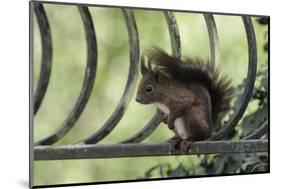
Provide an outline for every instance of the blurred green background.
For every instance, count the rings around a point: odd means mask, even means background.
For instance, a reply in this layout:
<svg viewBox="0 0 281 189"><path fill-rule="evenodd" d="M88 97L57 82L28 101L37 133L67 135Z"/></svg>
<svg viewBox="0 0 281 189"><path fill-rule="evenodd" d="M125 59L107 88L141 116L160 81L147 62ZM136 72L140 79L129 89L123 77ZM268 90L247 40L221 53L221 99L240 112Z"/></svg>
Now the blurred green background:
<svg viewBox="0 0 281 189"><path fill-rule="evenodd" d="M40 108L34 119L34 141L38 141L52 133L63 121L71 110L79 94L83 80L86 62L86 41L82 23L77 7L70 5L64 5L44 4L51 28L53 47L53 57L52 72L46 95ZM88 7L94 22L96 32L98 48L98 66L94 88L89 101L75 126L57 145L71 144L86 138L96 131L104 124L116 107L123 92L127 79L129 64L129 53L127 29L120 8ZM82 160L46 161L34 161L34 185L40 185L106 181L136 179L142 177L146 170L160 163L169 163L176 167L179 162L184 163L188 168L198 164L197 156L182 156L178 157L150 157ZM231 79L234 86L240 84L247 74L247 42L242 20L240 16L215 15L220 43L221 55L221 71ZM179 28L183 55L205 59L209 59L209 40L204 18L202 14L175 12ZM145 49L152 46L158 46L170 52L170 40L166 21L162 11L140 10L134 10L138 28L141 52ZM135 93L123 118L109 136L100 142L104 144L113 144L121 141L133 135L141 129L154 114L156 108L151 105L140 105L134 101ZM36 89L40 71L41 49L40 33L35 15L34 16L34 89ZM258 68L266 61L266 55L263 50L263 45L265 41L265 29L256 23L256 17L252 17L256 33L258 52ZM165 125L160 125L153 134L142 142L147 143L158 143L174 135Z"/></svg>

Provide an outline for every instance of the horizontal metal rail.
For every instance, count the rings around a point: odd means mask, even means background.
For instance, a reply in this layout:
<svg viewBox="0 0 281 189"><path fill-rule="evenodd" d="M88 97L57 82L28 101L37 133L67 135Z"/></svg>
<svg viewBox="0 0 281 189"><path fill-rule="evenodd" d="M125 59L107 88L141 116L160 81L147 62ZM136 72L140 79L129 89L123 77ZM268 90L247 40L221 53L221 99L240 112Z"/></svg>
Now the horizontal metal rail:
<svg viewBox="0 0 281 189"><path fill-rule="evenodd" d="M55 147L39 146L34 149L35 156L35 160L54 160L77 159L110 158L133 157L158 156L179 155L184 155L179 151L169 152L169 143L163 143L161 144L120 144L108 145L104 144L84 145L70 145ZM198 142L192 143L188 151L185 155L210 154L242 153L263 152L268 152L268 140L246 140L244 141L210 141Z"/></svg>

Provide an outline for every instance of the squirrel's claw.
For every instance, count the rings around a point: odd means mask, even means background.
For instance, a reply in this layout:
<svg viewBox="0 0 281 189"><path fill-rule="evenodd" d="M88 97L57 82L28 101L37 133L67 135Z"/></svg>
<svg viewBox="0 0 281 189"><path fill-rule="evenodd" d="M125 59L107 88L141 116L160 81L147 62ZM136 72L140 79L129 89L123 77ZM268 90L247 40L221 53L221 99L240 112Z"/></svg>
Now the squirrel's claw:
<svg viewBox="0 0 281 189"><path fill-rule="evenodd" d="M181 153L184 154L188 151L189 146L191 145L192 141L185 139L181 141L180 146Z"/></svg>
<svg viewBox="0 0 281 189"><path fill-rule="evenodd" d="M175 138L170 141L169 150L169 154L170 154L174 151L178 150L179 148L179 146L182 140L181 138Z"/></svg>
<svg viewBox="0 0 281 189"><path fill-rule="evenodd" d="M157 108L157 111L158 117L160 120L162 122L166 124L167 124L168 118L168 116Z"/></svg>

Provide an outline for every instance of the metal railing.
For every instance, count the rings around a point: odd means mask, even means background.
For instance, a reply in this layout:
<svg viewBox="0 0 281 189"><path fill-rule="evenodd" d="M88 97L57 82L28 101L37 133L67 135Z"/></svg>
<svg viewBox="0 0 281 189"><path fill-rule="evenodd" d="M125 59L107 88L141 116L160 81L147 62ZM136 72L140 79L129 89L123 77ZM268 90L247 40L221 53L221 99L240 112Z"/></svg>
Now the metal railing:
<svg viewBox="0 0 281 189"><path fill-rule="evenodd" d="M129 103L132 99L135 88L139 70L139 59L140 53L138 31L133 11L129 9L121 8L127 27L129 38L129 48L130 64L127 82L122 96L116 108L110 117L100 129L87 138L74 144L53 147L53 145L63 138L74 126L84 109L92 92L96 74L98 48L96 41L95 29L94 24L87 6L80 6L79 4L78 8L84 27L87 43L87 64L82 88L75 104L71 111L60 126L50 135L34 143L34 160L41 160L100 158L129 157L175 155L179 155L178 150L169 154L169 147L167 141L157 144L146 144L140 143L154 132L160 123L156 113L141 130L117 144L106 145L97 143L110 134L113 129L117 126L125 113ZM268 144L267 140L256 140L261 136L267 132L268 124L267 120L263 123L257 131L239 141L232 141L225 137L233 130L243 115L247 107L252 95L256 76L257 62L257 54L255 34L250 16L242 16L248 43L248 71L243 92L228 122L217 132L207 140L193 143L186 154L228 153L235 152L264 152L268 150ZM42 49L41 70L37 88L34 97L34 116L35 116L43 100L48 87L49 80L51 76L52 62L52 40L51 31L47 16L43 5L38 2L33 2L32 4L38 23L41 36ZM219 64L220 50L217 30L215 21L212 14L207 13L203 14L208 32L210 46L211 64ZM169 31L172 53L175 57L181 57L181 48L180 37L176 20L173 12L163 10Z"/></svg>

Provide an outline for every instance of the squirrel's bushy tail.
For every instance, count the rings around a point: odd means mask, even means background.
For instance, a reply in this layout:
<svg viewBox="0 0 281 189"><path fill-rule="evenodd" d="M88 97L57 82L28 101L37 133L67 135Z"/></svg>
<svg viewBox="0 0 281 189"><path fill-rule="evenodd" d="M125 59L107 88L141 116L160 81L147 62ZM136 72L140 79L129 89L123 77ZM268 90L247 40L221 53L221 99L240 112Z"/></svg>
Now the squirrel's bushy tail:
<svg viewBox="0 0 281 189"><path fill-rule="evenodd" d="M224 77L220 77L219 70L215 66L208 63L204 63L202 60L196 59L192 59L188 58L184 60L171 56L166 53L162 50L158 48L153 48L146 52L148 59L151 63L157 66L157 69L163 72L167 75L182 82L188 82L194 81L200 83L207 88L209 92L211 97L212 111L212 117L213 123L216 123L218 118L218 114L228 109L230 104L231 95L230 94L230 80Z"/></svg>

